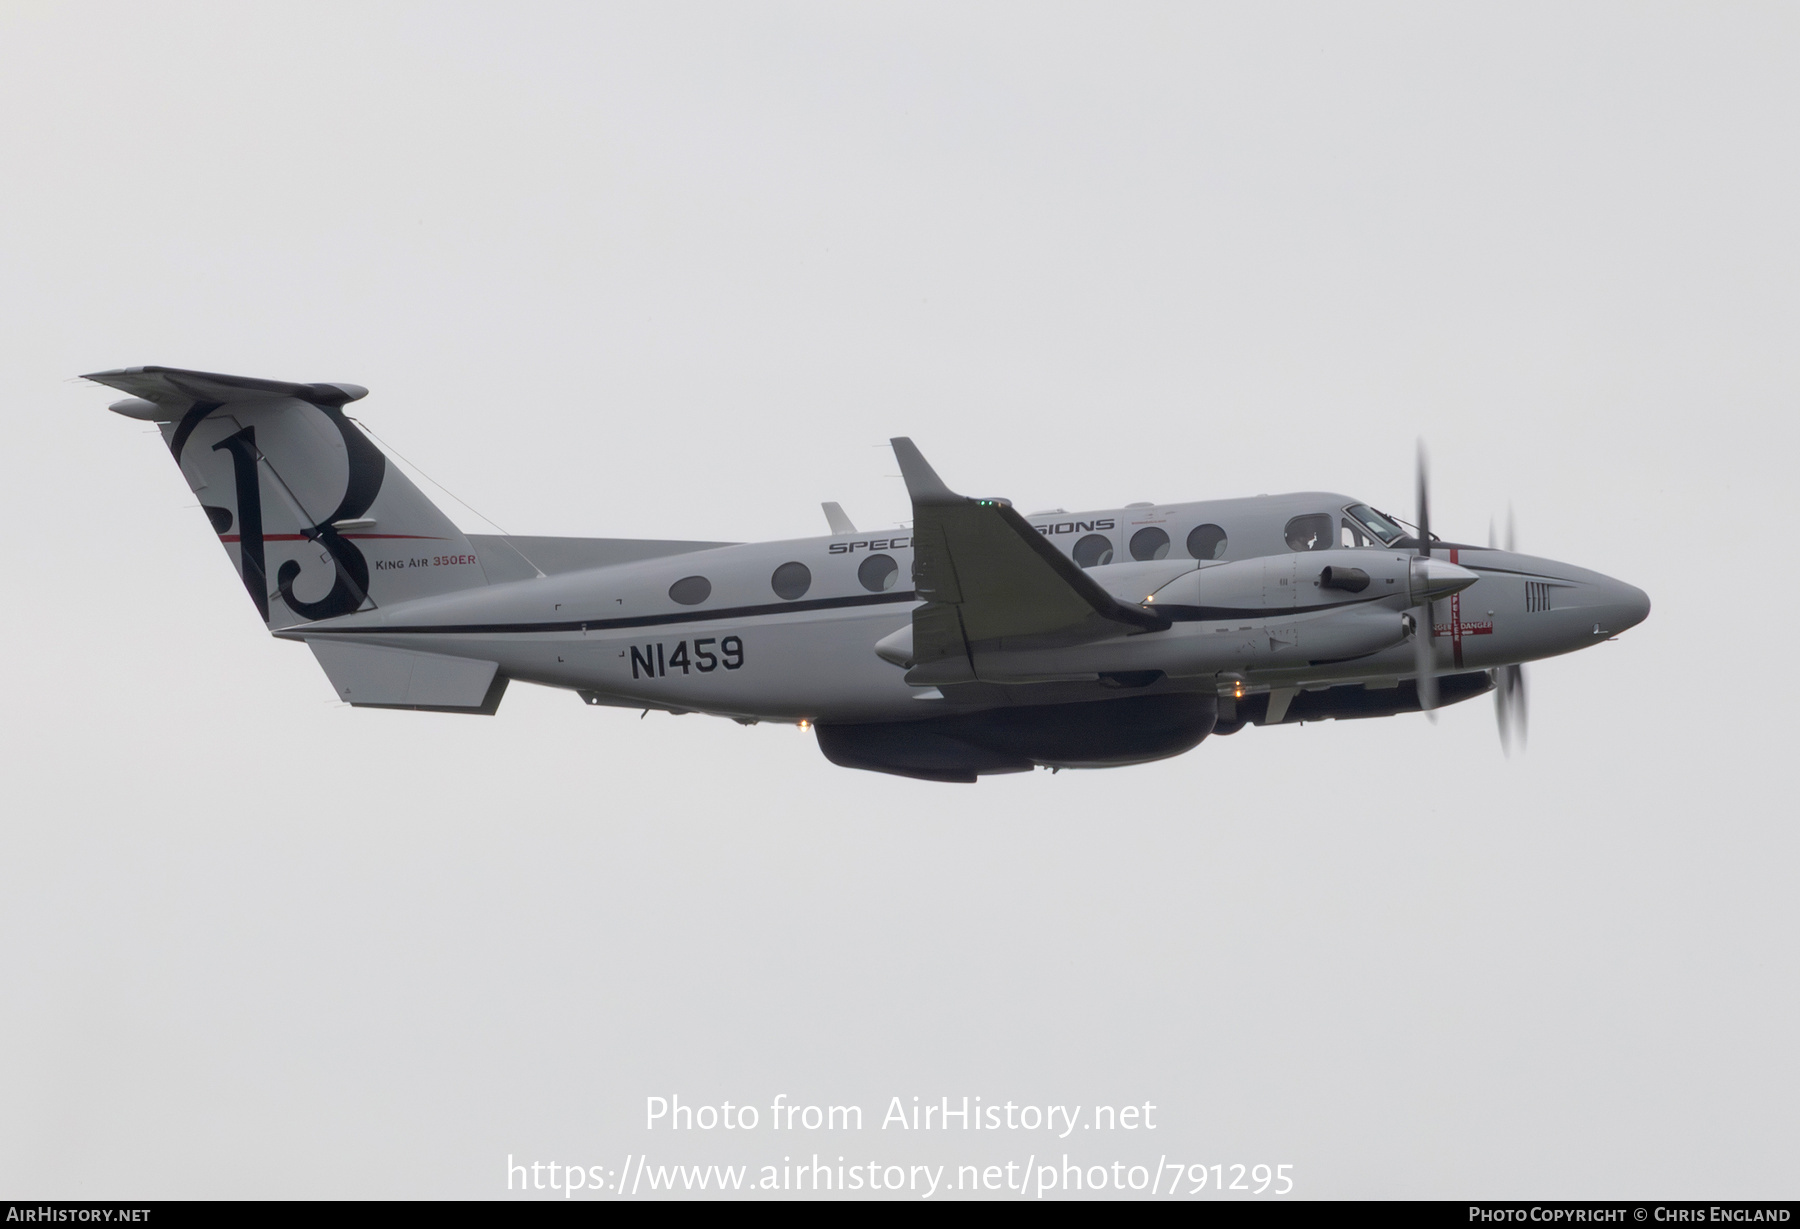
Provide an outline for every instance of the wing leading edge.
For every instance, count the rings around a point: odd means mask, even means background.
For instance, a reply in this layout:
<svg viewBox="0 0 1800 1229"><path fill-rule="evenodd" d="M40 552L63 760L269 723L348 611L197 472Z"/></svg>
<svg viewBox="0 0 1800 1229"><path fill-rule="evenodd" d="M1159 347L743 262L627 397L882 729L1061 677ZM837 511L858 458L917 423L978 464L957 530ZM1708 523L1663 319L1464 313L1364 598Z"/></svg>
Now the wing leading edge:
<svg viewBox="0 0 1800 1229"><path fill-rule="evenodd" d="M1065 645L1127 633L1161 630L1171 625L1159 612L1119 602L1052 546L1004 500L967 498L950 491L908 437L891 439L913 504L915 589L925 604L913 612L912 665L906 681L922 687L977 681L971 653Z"/></svg>

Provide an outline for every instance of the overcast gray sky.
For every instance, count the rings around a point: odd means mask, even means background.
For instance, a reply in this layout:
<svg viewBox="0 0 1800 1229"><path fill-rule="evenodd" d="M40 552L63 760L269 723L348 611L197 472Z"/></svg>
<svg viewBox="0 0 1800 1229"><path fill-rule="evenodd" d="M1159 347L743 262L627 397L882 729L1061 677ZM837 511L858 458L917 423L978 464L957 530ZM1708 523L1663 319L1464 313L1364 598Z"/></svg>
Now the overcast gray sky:
<svg viewBox="0 0 1800 1229"><path fill-rule="evenodd" d="M1794 1196L1800 1161L1791 613L1800 279L1800 11L1790 5L112 4L0 1L0 505L10 526L0 908L0 1197L504 1196L505 1161L765 1163L816 1152L855 1161L1291 1163L1298 1196ZM872 527L909 515L885 438L908 433L957 489L1070 508L1323 488L1407 509L1414 437L1432 446L1438 528L1477 541L1513 501L1523 546L1642 585L1655 610L1622 640L1533 668L1530 754L1503 759L1485 700L1424 717L1247 731L1151 767L934 785L832 768L795 728L587 709L571 694L515 685L495 719L349 710L303 649L268 639L160 442L74 374L139 363L368 385L360 416L433 477L513 532L749 539L823 533L822 498ZM875 1127L891 1096L1159 1106L1154 1135L915 1135ZM862 1133L645 1133L645 1097L768 1102L861 1104Z"/></svg>

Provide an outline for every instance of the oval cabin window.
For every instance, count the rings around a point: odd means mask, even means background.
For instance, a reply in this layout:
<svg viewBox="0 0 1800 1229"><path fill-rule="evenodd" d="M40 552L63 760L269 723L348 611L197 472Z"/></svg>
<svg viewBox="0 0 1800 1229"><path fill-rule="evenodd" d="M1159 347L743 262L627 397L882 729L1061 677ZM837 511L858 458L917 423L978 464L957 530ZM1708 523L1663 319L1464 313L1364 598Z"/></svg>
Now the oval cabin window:
<svg viewBox="0 0 1800 1229"><path fill-rule="evenodd" d="M1088 568L1110 564L1113 558L1113 549L1111 541L1105 535L1091 534L1079 539L1072 552L1075 562L1083 568Z"/></svg>
<svg viewBox="0 0 1800 1229"><path fill-rule="evenodd" d="M1130 539L1129 548L1132 559L1139 561L1148 561L1161 560L1167 556L1170 546L1169 536L1163 529L1155 527L1147 527L1137 531Z"/></svg>
<svg viewBox="0 0 1800 1229"><path fill-rule="evenodd" d="M809 590L812 577L807 565L797 562L788 562L777 568L771 576L771 587L777 596L785 600L795 600L801 597Z"/></svg>
<svg viewBox="0 0 1800 1229"><path fill-rule="evenodd" d="M898 565L891 556L884 554L875 554L864 559L858 569L858 580L865 589L871 592L882 592L890 590L894 586L898 573Z"/></svg>
<svg viewBox="0 0 1800 1229"><path fill-rule="evenodd" d="M1198 526L1188 534L1186 545L1189 555L1196 560L1216 560L1222 558L1225 552L1228 540L1225 531L1218 525L1209 523Z"/></svg>
<svg viewBox="0 0 1800 1229"><path fill-rule="evenodd" d="M710 580L702 576L690 576L679 580L670 586L669 597L675 602L685 605L697 605L707 600L711 592Z"/></svg>

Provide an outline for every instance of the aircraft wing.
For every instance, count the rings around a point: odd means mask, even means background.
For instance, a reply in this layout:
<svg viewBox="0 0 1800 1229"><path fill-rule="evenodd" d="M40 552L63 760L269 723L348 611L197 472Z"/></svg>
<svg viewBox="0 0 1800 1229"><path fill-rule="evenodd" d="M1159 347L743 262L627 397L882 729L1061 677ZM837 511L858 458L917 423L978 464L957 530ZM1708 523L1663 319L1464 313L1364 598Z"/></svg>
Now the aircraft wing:
<svg viewBox="0 0 1800 1229"><path fill-rule="evenodd" d="M971 652L1054 646L1168 627L1170 622L1158 612L1119 602L1035 531L1005 500L966 498L949 490L908 437L890 440L912 499L915 589L926 604L913 612L912 662L906 681L924 687L975 681Z"/></svg>

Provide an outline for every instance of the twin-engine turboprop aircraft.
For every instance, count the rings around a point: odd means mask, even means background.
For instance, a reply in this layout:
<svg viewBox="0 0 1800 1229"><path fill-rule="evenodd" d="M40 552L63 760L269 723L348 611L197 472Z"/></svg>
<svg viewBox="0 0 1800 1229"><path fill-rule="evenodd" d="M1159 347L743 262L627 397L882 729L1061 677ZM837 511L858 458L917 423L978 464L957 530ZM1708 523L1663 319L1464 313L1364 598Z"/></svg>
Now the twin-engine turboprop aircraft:
<svg viewBox="0 0 1800 1229"><path fill-rule="evenodd" d="M1005 499L970 499L950 491L908 438L892 440L914 506L912 528L861 534L829 503L830 535L764 544L465 535L344 414L367 390L349 384L299 384L146 366L85 377L130 394L112 410L157 425L272 634L309 645L340 698L358 707L494 714L511 679L570 689L593 705L809 724L833 763L929 780L973 782L980 774L1147 763L1244 727L1413 712L1495 691L1503 738L1524 722L1523 663L1593 645L1644 620L1650 605L1643 591L1591 571L1494 547L1442 542L1431 535L1421 460L1418 525L1410 532L1363 501L1324 492L1020 516Z"/></svg>

